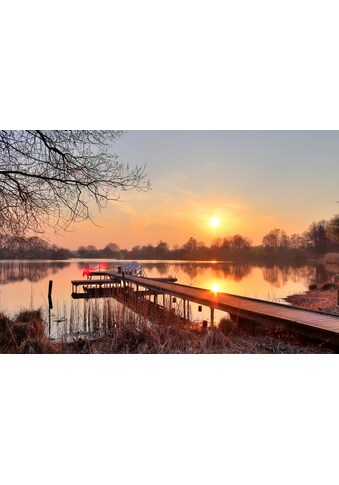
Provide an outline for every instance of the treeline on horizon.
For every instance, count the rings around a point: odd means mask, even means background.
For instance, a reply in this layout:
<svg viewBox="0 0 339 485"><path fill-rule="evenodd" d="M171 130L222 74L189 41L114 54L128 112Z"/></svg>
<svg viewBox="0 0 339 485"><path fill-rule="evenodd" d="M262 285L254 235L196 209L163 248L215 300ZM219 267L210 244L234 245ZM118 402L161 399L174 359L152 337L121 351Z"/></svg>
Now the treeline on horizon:
<svg viewBox="0 0 339 485"><path fill-rule="evenodd" d="M230 260L250 259L255 260L266 259L302 259L310 257L322 257L326 252L339 251L339 246L330 230L330 223L326 221L313 222L303 234L293 234L289 237L285 231L277 228L271 230L263 237L261 245L254 246L248 238L238 234L213 240L212 244L208 246L192 237L182 246L175 245L172 249L167 242L161 240L155 245L151 244L134 246L131 250L121 248L115 243L108 243L103 249L97 249L94 245L81 246L76 250L71 250L52 245L41 238L35 236L26 238L13 236L0 236L0 259L62 259L77 258L143 260L161 259L176 260Z"/></svg>

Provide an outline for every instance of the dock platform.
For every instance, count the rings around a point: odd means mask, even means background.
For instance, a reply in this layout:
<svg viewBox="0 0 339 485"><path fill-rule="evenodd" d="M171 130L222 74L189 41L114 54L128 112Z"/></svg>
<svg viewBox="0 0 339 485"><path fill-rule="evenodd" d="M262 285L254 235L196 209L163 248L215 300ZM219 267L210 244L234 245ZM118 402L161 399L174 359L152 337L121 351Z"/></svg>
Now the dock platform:
<svg viewBox="0 0 339 485"><path fill-rule="evenodd" d="M235 295L174 283L167 280L156 279L111 273L102 279L76 280L72 281L73 292L72 296L76 298L78 287L83 286L89 288L128 288L132 291L137 291L141 288L148 290L139 293L154 295L154 299L160 294L182 299L184 304L184 312L190 302L209 307L211 311L211 322L213 323L214 310L217 309L229 313L233 319L244 319L261 324L272 324L300 334L334 344L339 346L339 317L318 311L307 310L282 304Z"/></svg>

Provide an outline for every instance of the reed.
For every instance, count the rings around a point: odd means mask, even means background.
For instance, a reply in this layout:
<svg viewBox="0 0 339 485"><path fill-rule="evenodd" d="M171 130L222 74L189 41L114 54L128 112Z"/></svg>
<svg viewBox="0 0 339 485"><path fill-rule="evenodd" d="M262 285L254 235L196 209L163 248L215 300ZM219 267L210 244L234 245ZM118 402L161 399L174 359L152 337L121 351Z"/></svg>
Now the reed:
<svg viewBox="0 0 339 485"><path fill-rule="evenodd" d="M229 320L221 321L219 327L202 328L201 324L185 321L178 315L162 310L156 305L145 302L136 302L122 305L112 299L86 300L82 306L74 307L71 313L71 320L62 328L68 331L58 341L49 339L46 334L47 324L44 320L41 310L25 310L12 319L0 313L0 353L78 353L151 354L213 354L227 353L231 354L242 353L252 354L273 353L327 353L331 351L322 346L306 343L287 333L267 331L258 336L250 336L242 329Z"/></svg>
<svg viewBox="0 0 339 485"><path fill-rule="evenodd" d="M50 353L58 353L62 352L62 346L55 342L52 342L45 334L45 323L40 310L24 310L11 319L4 314L0 314L0 353L39 353L43 354Z"/></svg>

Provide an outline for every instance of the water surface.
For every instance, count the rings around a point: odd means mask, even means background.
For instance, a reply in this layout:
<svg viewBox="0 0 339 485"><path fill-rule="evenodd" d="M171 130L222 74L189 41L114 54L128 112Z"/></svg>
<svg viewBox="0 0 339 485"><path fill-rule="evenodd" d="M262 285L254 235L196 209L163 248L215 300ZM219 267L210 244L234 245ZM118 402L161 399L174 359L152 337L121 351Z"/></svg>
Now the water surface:
<svg viewBox="0 0 339 485"><path fill-rule="evenodd" d="M248 263L220 262L163 261L143 261L147 277L159 277L173 276L177 277L179 283L244 296L284 303L284 298L291 294L305 291L311 283L321 284L333 278L334 274L322 265L313 263L300 265L288 264L257 265ZM0 310L12 314L22 309L41 307L47 318L48 314L48 286L49 280L53 280L53 289L52 293L53 307L51 314L52 323L55 327L55 322L69 322L71 313L78 316L78 320L82 320L84 312L88 311L85 300L71 300L71 280L82 279L83 272L86 265L94 269L115 265L116 261L73 260L69 261L0 261ZM198 305L191 303L191 317L196 320L210 319L209 309L204 307L202 312L198 312ZM222 312L216 312L216 320L222 316ZM106 299L101 299L104 306Z"/></svg>

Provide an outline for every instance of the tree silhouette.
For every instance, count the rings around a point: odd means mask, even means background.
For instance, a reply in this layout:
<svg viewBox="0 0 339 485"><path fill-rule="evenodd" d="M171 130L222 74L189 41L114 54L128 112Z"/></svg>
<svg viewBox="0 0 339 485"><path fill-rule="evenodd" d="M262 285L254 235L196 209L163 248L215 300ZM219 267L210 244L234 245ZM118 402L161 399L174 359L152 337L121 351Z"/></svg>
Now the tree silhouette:
<svg viewBox="0 0 339 485"><path fill-rule="evenodd" d="M339 241L339 215L337 214L329 221L326 232L330 240L335 242L338 243Z"/></svg>
<svg viewBox="0 0 339 485"><path fill-rule="evenodd" d="M112 152L112 146L121 135L121 131L58 130L54 131L30 130L0 130L0 224L3 234L23 235L28 232L41 233L46 225L53 227L56 231L67 229L71 223L91 219L90 202L94 201L99 209L104 208L108 201L120 199L118 192L132 189L149 190L149 182L145 180L145 167L137 167L130 169L128 165L118 160L118 156Z"/></svg>

